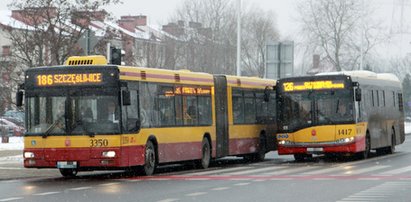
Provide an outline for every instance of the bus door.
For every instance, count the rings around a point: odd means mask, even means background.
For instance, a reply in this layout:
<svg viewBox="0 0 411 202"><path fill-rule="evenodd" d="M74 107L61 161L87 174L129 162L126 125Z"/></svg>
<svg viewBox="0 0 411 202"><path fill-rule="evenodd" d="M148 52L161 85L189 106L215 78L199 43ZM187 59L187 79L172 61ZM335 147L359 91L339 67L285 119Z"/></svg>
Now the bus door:
<svg viewBox="0 0 411 202"><path fill-rule="evenodd" d="M227 78L222 75L214 75L215 93L215 102L216 124L216 157L223 157L228 155L229 151L228 123L227 94Z"/></svg>

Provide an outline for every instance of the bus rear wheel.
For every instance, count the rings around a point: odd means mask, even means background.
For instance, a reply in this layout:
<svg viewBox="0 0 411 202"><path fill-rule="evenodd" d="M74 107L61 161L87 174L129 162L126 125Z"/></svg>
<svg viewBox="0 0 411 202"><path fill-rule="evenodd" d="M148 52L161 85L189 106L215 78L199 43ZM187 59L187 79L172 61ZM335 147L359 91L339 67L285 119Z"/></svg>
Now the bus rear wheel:
<svg viewBox="0 0 411 202"><path fill-rule="evenodd" d="M395 150L396 143L395 132L394 128L393 130L392 128L391 137L391 145L387 148L387 152L388 154L392 154L395 153L396 148Z"/></svg>
<svg viewBox="0 0 411 202"><path fill-rule="evenodd" d="M265 157L265 155L267 152L266 144L266 140L265 136L260 136L259 143L259 147L258 152L250 154L248 154L244 156L243 157L245 161L257 162L264 161Z"/></svg>
<svg viewBox="0 0 411 202"><path fill-rule="evenodd" d="M67 178L74 177L77 175L78 171L77 169L70 169L64 168L60 168L59 170L62 176Z"/></svg>
<svg viewBox="0 0 411 202"><path fill-rule="evenodd" d="M145 154L145 163L143 167L144 174L148 176L153 175L157 166L157 156L156 149L152 141L148 141L146 145Z"/></svg>

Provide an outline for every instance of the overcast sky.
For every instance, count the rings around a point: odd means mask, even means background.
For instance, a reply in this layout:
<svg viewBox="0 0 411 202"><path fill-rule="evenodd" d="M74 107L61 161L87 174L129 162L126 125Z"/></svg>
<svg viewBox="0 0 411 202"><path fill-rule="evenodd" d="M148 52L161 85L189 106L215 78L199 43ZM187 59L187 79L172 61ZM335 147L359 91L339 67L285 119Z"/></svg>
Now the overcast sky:
<svg viewBox="0 0 411 202"><path fill-rule="evenodd" d="M105 9L114 15L114 16L119 17L122 15L138 15L140 14L148 16L149 24L155 24L162 25L168 23L170 17L176 9L184 0L149 0L151 1L143 0L121 0L124 2L118 5L108 7ZM292 11L294 7L293 5L297 0L242 0L243 4L247 3L254 4L266 10L271 10L275 12L277 16L277 23L282 35L286 35L284 30L289 30L290 25L291 21L290 13L294 13ZM4 10L7 9L7 5L11 3L14 0L1 0L0 10Z"/></svg>
<svg viewBox="0 0 411 202"><path fill-rule="evenodd" d="M163 25L168 23L170 17L184 0L122 0L123 4L108 7L105 9L118 18L123 15L138 15L140 14L148 16L148 20L150 24L159 25ZM396 26L403 25L404 32L411 33L411 8L410 0L365 0L365 4L372 4L376 11L376 17L382 19L387 28L387 34ZM277 23L280 33L282 39L286 39L293 40L297 25L294 20L296 15L295 9L295 5L298 0L242 0L243 4L254 4L263 9L273 11L276 15L277 19ZM393 42L398 45L402 47L394 49L403 52L411 53L411 34L406 37L401 35L399 42ZM13 0L1 0L0 10L5 10L7 7ZM405 5L402 9L401 2ZM402 23L400 23L400 19L404 19ZM396 51L388 51L392 53Z"/></svg>

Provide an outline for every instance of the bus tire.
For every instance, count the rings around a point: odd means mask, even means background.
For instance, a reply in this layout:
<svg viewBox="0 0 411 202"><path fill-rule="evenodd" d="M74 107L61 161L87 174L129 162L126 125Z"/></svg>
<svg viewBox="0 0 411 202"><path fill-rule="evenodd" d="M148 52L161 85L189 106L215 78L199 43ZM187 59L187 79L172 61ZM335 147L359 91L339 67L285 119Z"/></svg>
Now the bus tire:
<svg viewBox="0 0 411 202"><path fill-rule="evenodd" d="M205 169L209 167L211 160L211 148L210 143L208 139L209 138L204 137L202 141L202 156L200 162L197 164L203 169Z"/></svg>
<svg viewBox="0 0 411 202"><path fill-rule="evenodd" d="M267 152L266 143L266 138L263 134L260 138L259 147L259 151L255 154L254 155L254 160L257 161L264 161L266 152Z"/></svg>
<svg viewBox="0 0 411 202"><path fill-rule="evenodd" d="M67 178L71 178L76 176L78 172L78 170L76 169L70 169L64 168L60 168L59 170L62 176Z"/></svg>
<svg viewBox="0 0 411 202"><path fill-rule="evenodd" d="M266 145L266 139L264 135L261 135L259 141L259 148L257 152L256 153L248 154L243 156L244 160L250 162L257 162L264 161L266 152L267 152Z"/></svg>
<svg viewBox="0 0 411 202"><path fill-rule="evenodd" d="M153 175L157 166L157 162L158 162L157 158L157 154L156 149L152 141L148 141L146 145L145 152L145 163L143 167L144 174L148 176Z"/></svg>
<svg viewBox="0 0 411 202"><path fill-rule="evenodd" d="M392 129L391 134L391 144L388 148L387 146L387 152L388 154L392 154L395 153L396 147L395 149L396 144L395 131L396 130Z"/></svg>
<svg viewBox="0 0 411 202"><path fill-rule="evenodd" d="M370 151L370 136L369 132L366 133L365 142L365 150L361 152L357 153L357 155L356 155L358 159L367 159L369 157Z"/></svg>
<svg viewBox="0 0 411 202"><path fill-rule="evenodd" d="M312 155L310 154L305 154L297 153L299 154L295 154L293 155L296 162L302 162L311 158L312 158Z"/></svg>

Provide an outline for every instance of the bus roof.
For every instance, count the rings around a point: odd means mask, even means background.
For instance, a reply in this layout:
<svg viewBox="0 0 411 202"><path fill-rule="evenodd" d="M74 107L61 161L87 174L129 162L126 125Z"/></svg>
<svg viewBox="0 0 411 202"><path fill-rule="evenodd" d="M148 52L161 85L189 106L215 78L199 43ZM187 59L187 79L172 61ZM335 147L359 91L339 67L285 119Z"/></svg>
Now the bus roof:
<svg viewBox="0 0 411 202"><path fill-rule="evenodd" d="M227 81L228 86L236 87L253 88L264 88L268 86L270 86L271 87L276 85L276 80L266 79L255 77L236 76L230 75L226 75Z"/></svg>
<svg viewBox="0 0 411 202"><path fill-rule="evenodd" d="M127 80L141 80L153 82L168 83L175 83L199 85L213 85L214 81L213 79L213 75L207 73L199 72L193 72L185 70L171 70L155 68L140 67L124 66L119 66L120 74L120 79Z"/></svg>
<svg viewBox="0 0 411 202"><path fill-rule="evenodd" d="M400 81L396 75L389 73L377 73L369 71L363 70L358 70L356 71L347 71L333 72L329 72L319 73L315 75L347 75L353 77L370 79L383 80L389 81L400 82Z"/></svg>

